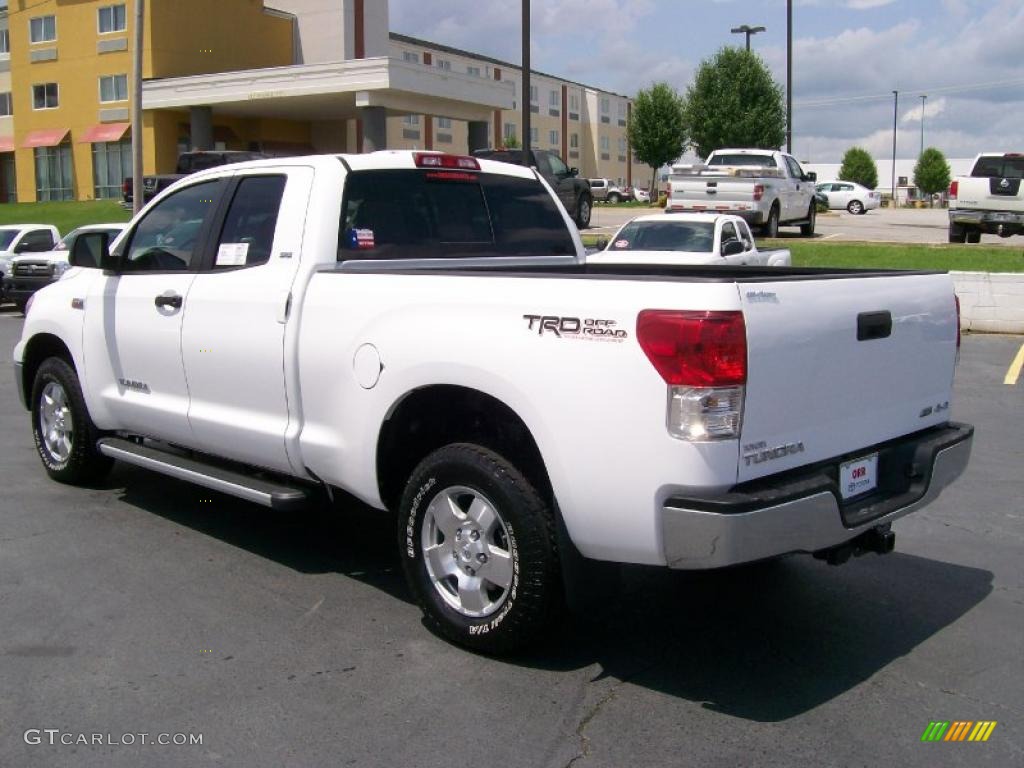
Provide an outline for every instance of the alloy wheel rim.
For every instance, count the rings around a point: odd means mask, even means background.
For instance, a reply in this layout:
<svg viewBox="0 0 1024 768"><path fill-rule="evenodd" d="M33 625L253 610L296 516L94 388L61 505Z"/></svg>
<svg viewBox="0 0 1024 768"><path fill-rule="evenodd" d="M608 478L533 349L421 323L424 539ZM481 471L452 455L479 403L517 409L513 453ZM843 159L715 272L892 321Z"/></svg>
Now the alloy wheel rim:
<svg viewBox="0 0 1024 768"><path fill-rule="evenodd" d="M462 615L471 618L482 618L494 613L505 603L513 584L515 568L508 530L495 505L479 491L463 486L451 486L438 492L426 507L421 534L421 548L428 575L435 589L447 605Z"/></svg>
<svg viewBox="0 0 1024 768"><path fill-rule="evenodd" d="M39 411L39 428L44 445L54 461L62 464L70 457L74 432L72 418L66 391L60 383L52 381L46 384L40 396Z"/></svg>

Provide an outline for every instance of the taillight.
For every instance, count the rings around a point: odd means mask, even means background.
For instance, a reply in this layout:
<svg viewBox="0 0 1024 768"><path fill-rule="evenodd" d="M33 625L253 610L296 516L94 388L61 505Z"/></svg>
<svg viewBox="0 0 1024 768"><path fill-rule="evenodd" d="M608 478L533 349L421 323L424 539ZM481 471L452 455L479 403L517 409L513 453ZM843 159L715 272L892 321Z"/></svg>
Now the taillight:
<svg viewBox="0 0 1024 768"><path fill-rule="evenodd" d="M747 354L744 316L738 311L687 312L663 310L643 310L637 319L637 338L645 354L669 387L668 430L674 437L694 441L738 438L740 431L747 373Z"/></svg>
<svg viewBox="0 0 1024 768"><path fill-rule="evenodd" d="M950 184L948 191L948 197L951 201L957 199L958 195L958 180L953 180Z"/></svg>
<svg viewBox="0 0 1024 768"><path fill-rule="evenodd" d="M761 201L763 197L765 189L763 184L755 184L753 190L753 201Z"/></svg>
<svg viewBox="0 0 1024 768"><path fill-rule="evenodd" d="M961 343L961 310L959 297L955 294L956 319L957 341L957 349L959 350Z"/></svg>
<svg viewBox="0 0 1024 768"><path fill-rule="evenodd" d="M477 159L467 156L459 156L441 153L414 153L414 161L417 167L424 168L444 168L479 171L480 167Z"/></svg>

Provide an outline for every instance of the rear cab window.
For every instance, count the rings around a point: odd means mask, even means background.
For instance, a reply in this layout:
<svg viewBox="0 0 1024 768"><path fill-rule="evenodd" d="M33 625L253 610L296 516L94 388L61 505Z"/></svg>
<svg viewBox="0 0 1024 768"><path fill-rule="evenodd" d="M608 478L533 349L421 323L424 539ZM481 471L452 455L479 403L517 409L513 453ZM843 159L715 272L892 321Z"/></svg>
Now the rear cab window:
<svg viewBox="0 0 1024 768"><path fill-rule="evenodd" d="M537 179L449 169L392 169L352 171L347 178L339 228L338 261L377 259L381 260L576 255L576 247L557 203Z"/></svg>
<svg viewBox="0 0 1024 768"><path fill-rule="evenodd" d="M974 177L1005 178L1024 178L1024 155L1011 155L1002 157L996 156L987 156L979 158L970 174Z"/></svg>

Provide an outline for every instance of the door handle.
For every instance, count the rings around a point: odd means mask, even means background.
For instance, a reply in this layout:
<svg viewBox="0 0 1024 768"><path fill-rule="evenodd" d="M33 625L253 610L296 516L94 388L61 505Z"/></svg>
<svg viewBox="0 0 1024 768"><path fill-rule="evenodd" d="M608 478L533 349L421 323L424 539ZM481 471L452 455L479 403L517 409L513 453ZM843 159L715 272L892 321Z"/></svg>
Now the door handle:
<svg viewBox="0 0 1024 768"><path fill-rule="evenodd" d="M168 308L181 309L183 302L182 296L175 294L164 294L155 297L154 303L157 308Z"/></svg>

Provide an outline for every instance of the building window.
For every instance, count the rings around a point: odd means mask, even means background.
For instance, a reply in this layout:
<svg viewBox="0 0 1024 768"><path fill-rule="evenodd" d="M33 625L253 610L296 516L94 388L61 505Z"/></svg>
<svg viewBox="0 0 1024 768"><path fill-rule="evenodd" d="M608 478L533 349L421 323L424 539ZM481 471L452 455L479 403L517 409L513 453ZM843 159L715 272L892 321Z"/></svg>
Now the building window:
<svg viewBox="0 0 1024 768"><path fill-rule="evenodd" d="M128 87L126 74L119 75L103 76L99 78L100 88L100 102L104 103L126 101L128 100Z"/></svg>
<svg viewBox="0 0 1024 768"><path fill-rule="evenodd" d="M530 137L531 147L537 144L539 140L539 129L535 126L531 126L531 132Z"/></svg>
<svg viewBox="0 0 1024 768"><path fill-rule="evenodd" d="M549 106L553 108L559 108L561 105L561 96L558 91L552 90L549 95Z"/></svg>
<svg viewBox="0 0 1024 768"><path fill-rule="evenodd" d="M34 149L36 180L36 198L38 202L70 200L74 199L72 155L70 143L66 142L58 146L38 148Z"/></svg>
<svg viewBox="0 0 1024 768"><path fill-rule="evenodd" d="M437 120L437 125L439 129L451 130L452 126L452 122L450 118L440 117Z"/></svg>
<svg viewBox="0 0 1024 768"><path fill-rule="evenodd" d="M549 143L554 146L559 145L559 131L555 130L549 130Z"/></svg>
<svg viewBox="0 0 1024 768"><path fill-rule="evenodd" d="M403 60L408 63L419 64L419 54L415 52L403 51Z"/></svg>
<svg viewBox="0 0 1024 768"><path fill-rule="evenodd" d="M600 100L600 111L602 115L607 115L610 111L610 99L607 97L602 97Z"/></svg>
<svg viewBox="0 0 1024 768"><path fill-rule="evenodd" d="M504 131L503 135L505 140L515 139L517 134L516 128L516 124L512 123L504 123Z"/></svg>
<svg viewBox="0 0 1024 768"><path fill-rule="evenodd" d="M13 111L12 94L9 92L2 92L0 95L0 117L13 115Z"/></svg>
<svg viewBox="0 0 1024 768"><path fill-rule="evenodd" d="M468 76L481 77L481 71L480 67L474 66L470 66L466 68Z"/></svg>
<svg viewBox="0 0 1024 768"><path fill-rule="evenodd" d="M530 97L531 103L537 103L538 97L538 90L537 86L530 85Z"/></svg>
<svg viewBox="0 0 1024 768"><path fill-rule="evenodd" d="M579 149L579 137L577 133L571 133L570 136L570 148L575 149Z"/></svg>
<svg viewBox="0 0 1024 768"><path fill-rule="evenodd" d="M575 112L579 112L580 100L578 93L571 93L569 99L570 111Z"/></svg>
<svg viewBox="0 0 1024 768"><path fill-rule="evenodd" d="M118 4L116 5L105 6L98 9L98 26L100 34L106 34L116 32L122 32L126 30L126 9L125 4Z"/></svg>
<svg viewBox="0 0 1024 768"><path fill-rule="evenodd" d="M35 43L50 42L57 40L56 29L56 21L54 15L49 15L30 19L30 42Z"/></svg>
<svg viewBox="0 0 1024 768"><path fill-rule="evenodd" d="M132 161L131 140L127 139L118 142L96 143L92 144L94 180L94 195L96 199L105 199L120 198L122 184L125 177L131 176L132 170Z"/></svg>
<svg viewBox="0 0 1024 768"><path fill-rule="evenodd" d="M32 85L33 95L33 110L54 109L59 106L59 91L57 83L48 83Z"/></svg>
<svg viewBox="0 0 1024 768"><path fill-rule="evenodd" d="M419 127L419 120L420 116L417 114L412 114L410 115L405 115L403 118L403 123L406 125Z"/></svg>
<svg viewBox="0 0 1024 768"><path fill-rule="evenodd" d="M0 55L9 55L10 51L9 46L9 30L6 28L0 30Z"/></svg>
<svg viewBox="0 0 1024 768"><path fill-rule="evenodd" d="M622 101L618 103L618 117L624 119L627 113L627 106L626 102Z"/></svg>
<svg viewBox="0 0 1024 768"><path fill-rule="evenodd" d="M602 152L608 152L610 149L610 142L609 137L603 135L600 139L600 148Z"/></svg>
<svg viewBox="0 0 1024 768"><path fill-rule="evenodd" d="M618 141L618 150L620 154L625 154L627 150L627 140L624 138L620 138Z"/></svg>
<svg viewBox="0 0 1024 768"><path fill-rule="evenodd" d="M435 59L435 66L440 69L446 71L451 71L451 61L444 59Z"/></svg>

